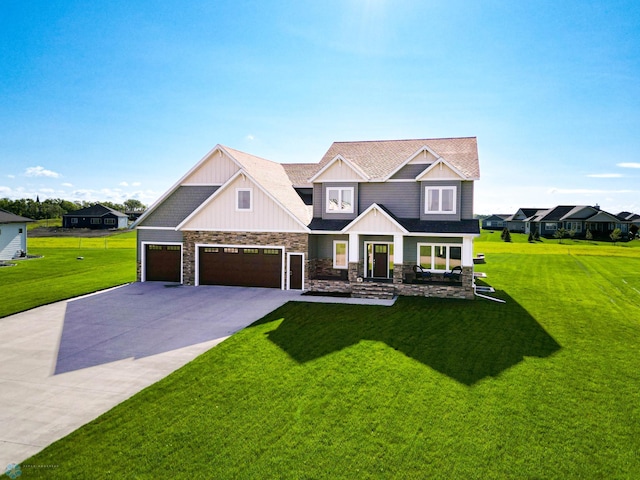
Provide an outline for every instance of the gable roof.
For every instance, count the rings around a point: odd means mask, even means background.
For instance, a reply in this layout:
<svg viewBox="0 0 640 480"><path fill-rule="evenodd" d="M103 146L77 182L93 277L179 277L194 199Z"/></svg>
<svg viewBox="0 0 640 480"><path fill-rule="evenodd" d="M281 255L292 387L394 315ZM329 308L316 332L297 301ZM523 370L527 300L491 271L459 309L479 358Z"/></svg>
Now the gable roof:
<svg viewBox="0 0 640 480"><path fill-rule="evenodd" d="M108 214L112 214L121 217L128 217L127 215L114 209L104 206L100 204L96 204L89 207L73 211L63 215L65 217L77 216L96 217L101 217Z"/></svg>
<svg viewBox="0 0 640 480"><path fill-rule="evenodd" d="M20 223L33 222L34 220L14 214L5 210L0 209L0 223L4 224L13 223Z"/></svg>
<svg viewBox="0 0 640 480"><path fill-rule="evenodd" d="M468 178L479 178L479 168L477 146L477 141L475 137L464 137L460 138L395 140L347 142L334 142L319 163L320 169L324 168L339 155L360 169L367 177L377 180L385 179L397 171L399 167L411 160L415 154L425 148L436 154Z"/></svg>
<svg viewBox="0 0 640 480"><path fill-rule="evenodd" d="M285 171L288 176L291 183L295 188L312 188L312 184L308 181L316 172L318 169L318 163L309 164L311 163L291 163L289 164L282 164Z"/></svg>
<svg viewBox="0 0 640 480"><path fill-rule="evenodd" d="M290 178L282 164L278 163L227 147L220 146L229 154L234 158L253 180L258 184L279 203L305 225L308 224L311 218L311 210L302 200L294 189Z"/></svg>

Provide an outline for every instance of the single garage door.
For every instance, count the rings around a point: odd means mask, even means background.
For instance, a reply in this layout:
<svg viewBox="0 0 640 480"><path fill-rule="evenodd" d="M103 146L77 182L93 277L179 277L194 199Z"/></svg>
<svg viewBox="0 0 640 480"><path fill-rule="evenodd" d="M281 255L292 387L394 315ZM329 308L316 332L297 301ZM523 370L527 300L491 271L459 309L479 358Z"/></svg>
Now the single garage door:
<svg viewBox="0 0 640 480"><path fill-rule="evenodd" d="M181 282L181 245L161 245L147 244L145 247L145 281L152 281Z"/></svg>
<svg viewBox="0 0 640 480"><path fill-rule="evenodd" d="M199 254L199 284L204 285L222 285L281 288L283 250L270 248L205 247L200 247Z"/></svg>

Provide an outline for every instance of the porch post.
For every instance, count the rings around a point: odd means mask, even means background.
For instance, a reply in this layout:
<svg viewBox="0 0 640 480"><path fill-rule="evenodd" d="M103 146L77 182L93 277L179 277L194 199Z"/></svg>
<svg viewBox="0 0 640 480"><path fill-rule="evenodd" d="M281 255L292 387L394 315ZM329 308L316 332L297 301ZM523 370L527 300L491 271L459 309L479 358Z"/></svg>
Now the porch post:
<svg viewBox="0 0 640 480"><path fill-rule="evenodd" d="M404 259L403 238L404 238L402 234L394 234L394 248L393 261L394 265L393 276L393 283L402 283L404 276Z"/></svg>
<svg viewBox="0 0 640 480"><path fill-rule="evenodd" d="M348 260L349 266L348 277L350 282L355 282L357 277L359 276L358 268L359 262L359 235L356 233L349 233L349 245Z"/></svg>
<svg viewBox="0 0 640 480"><path fill-rule="evenodd" d="M463 237L462 255L462 259L461 259L463 267L473 267L473 237Z"/></svg>

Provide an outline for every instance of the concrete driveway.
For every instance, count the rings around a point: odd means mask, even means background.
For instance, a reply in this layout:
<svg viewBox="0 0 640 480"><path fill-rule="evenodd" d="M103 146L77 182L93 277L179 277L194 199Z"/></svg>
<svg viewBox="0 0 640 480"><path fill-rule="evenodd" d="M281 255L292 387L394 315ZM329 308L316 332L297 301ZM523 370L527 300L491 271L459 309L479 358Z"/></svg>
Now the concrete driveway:
<svg viewBox="0 0 640 480"><path fill-rule="evenodd" d="M162 283L135 283L104 292L37 308L23 313L0 319L1 346L0 351L0 474L9 463L19 463L148 386L161 379L234 333L290 300L300 299L300 293L273 289L230 287L194 287L166 285Z"/></svg>

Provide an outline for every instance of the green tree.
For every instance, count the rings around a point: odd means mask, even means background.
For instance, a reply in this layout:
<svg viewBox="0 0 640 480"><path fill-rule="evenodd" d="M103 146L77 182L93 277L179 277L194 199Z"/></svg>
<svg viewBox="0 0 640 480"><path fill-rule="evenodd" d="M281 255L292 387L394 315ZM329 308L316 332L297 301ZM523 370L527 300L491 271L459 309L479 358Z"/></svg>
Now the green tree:
<svg viewBox="0 0 640 480"><path fill-rule="evenodd" d="M136 199L129 199L124 202L125 211L130 212L141 212L145 211L146 207L143 203Z"/></svg>
<svg viewBox="0 0 640 480"><path fill-rule="evenodd" d="M554 238L557 238L559 241L559 243L562 243L562 239L565 237L566 233L566 229L562 228L558 228L555 232L554 234Z"/></svg>
<svg viewBox="0 0 640 480"><path fill-rule="evenodd" d="M502 232L501 235L501 239L506 242L511 242L511 236L509 231L507 227L505 227Z"/></svg>
<svg viewBox="0 0 640 480"><path fill-rule="evenodd" d="M622 233L620 229L618 227L611 232L609 236L616 246L617 241L619 241L622 236Z"/></svg>

